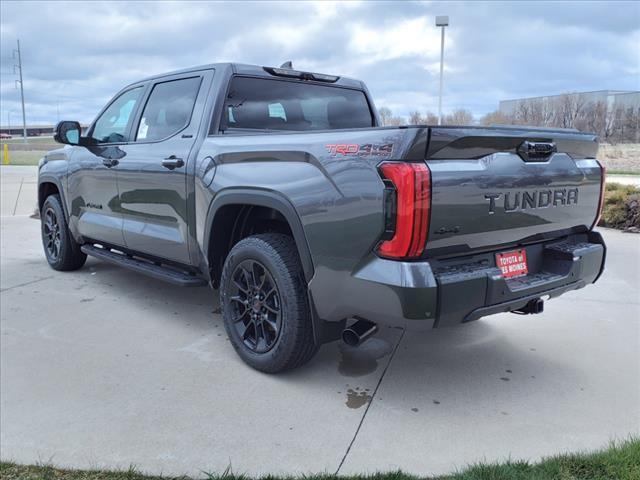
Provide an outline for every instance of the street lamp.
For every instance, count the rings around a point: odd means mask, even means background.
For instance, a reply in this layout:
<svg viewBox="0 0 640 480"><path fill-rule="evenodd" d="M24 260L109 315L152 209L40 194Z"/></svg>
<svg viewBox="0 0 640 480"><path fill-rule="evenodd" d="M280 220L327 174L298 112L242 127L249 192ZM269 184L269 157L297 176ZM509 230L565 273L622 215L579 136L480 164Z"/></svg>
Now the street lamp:
<svg viewBox="0 0 640 480"><path fill-rule="evenodd" d="M439 94L438 117L438 125L442 125L442 104L443 82L443 67L444 49L445 29L449 24L449 16L436 16L436 26L441 28L441 44L440 67L440 73Z"/></svg>

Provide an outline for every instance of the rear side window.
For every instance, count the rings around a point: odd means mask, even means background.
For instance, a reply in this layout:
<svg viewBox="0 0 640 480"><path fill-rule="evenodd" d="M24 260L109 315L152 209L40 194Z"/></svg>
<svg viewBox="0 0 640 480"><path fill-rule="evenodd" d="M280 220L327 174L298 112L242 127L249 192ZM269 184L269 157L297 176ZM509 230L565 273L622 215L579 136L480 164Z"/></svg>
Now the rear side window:
<svg viewBox="0 0 640 480"><path fill-rule="evenodd" d="M201 81L200 77L189 78L159 83L154 86L143 111L137 131L136 141L157 141L168 137L182 130L189 124Z"/></svg>
<svg viewBox="0 0 640 480"><path fill-rule="evenodd" d="M223 128L265 129L302 131L309 130L338 129L371 127L375 123L366 96L362 91L338 87L299 82L243 77L236 77L232 80L223 115Z"/></svg>

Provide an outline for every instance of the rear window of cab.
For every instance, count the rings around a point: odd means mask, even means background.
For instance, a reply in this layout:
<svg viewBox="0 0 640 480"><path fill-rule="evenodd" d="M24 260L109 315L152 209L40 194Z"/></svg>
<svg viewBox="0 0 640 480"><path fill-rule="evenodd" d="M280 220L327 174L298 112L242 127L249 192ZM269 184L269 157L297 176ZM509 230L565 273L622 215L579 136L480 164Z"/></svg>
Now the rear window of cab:
<svg viewBox="0 0 640 480"><path fill-rule="evenodd" d="M372 127L376 124L364 91L341 87L321 85L305 82L246 77L233 77L224 106L222 129L252 129L296 131L323 130Z"/></svg>

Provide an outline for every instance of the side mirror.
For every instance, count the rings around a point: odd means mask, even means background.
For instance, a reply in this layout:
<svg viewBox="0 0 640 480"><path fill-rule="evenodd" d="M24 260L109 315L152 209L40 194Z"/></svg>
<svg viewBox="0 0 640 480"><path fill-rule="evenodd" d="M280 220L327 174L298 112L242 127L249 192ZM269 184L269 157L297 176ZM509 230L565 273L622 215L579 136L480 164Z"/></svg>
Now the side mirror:
<svg viewBox="0 0 640 480"><path fill-rule="evenodd" d="M60 121L56 126L54 136L54 140L59 143L73 145L79 145L81 136L81 127L78 121Z"/></svg>

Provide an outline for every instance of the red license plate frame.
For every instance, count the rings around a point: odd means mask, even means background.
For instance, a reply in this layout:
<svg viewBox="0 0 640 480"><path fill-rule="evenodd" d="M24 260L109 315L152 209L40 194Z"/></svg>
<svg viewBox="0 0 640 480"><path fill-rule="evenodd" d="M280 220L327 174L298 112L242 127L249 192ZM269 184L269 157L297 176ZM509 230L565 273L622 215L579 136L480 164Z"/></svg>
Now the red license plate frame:
<svg viewBox="0 0 640 480"><path fill-rule="evenodd" d="M528 274L528 265L525 248L513 250L495 254L496 265L501 271L504 278L512 278L524 276Z"/></svg>

